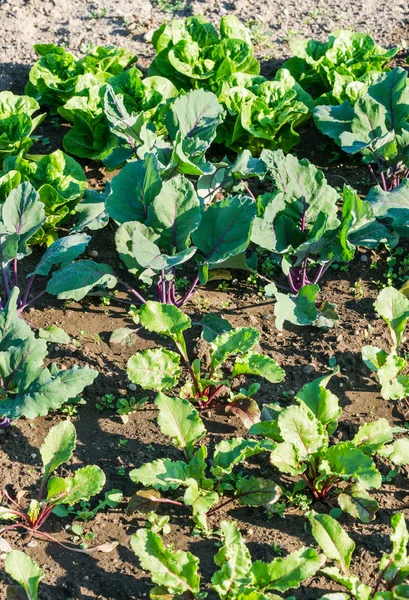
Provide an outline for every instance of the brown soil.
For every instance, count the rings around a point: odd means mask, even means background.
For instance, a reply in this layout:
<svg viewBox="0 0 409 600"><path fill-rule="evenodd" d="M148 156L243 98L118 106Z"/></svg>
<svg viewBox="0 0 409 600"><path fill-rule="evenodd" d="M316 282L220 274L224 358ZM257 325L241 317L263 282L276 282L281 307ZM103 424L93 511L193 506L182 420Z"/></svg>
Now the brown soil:
<svg viewBox="0 0 409 600"><path fill-rule="evenodd" d="M351 440L359 425L383 416L393 424L403 426L402 407L381 398L378 385L361 360L361 346L371 343L387 347L386 327L373 311L373 301L379 289L375 282L383 279L386 253L358 253L347 272L329 270L322 284L321 298L336 303L340 317L339 326L329 331L288 326L281 334L274 327L273 302L261 299L239 272L227 291L218 291L216 283L198 291L185 308L194 321L205 311L225 316L235 326L255 326L261 331L261 349L279 362L287 374L283 384L264 383L256 399L261 403L277 401L287 406L300 386L329 371L329 359L335 355L341 370L329 385L340 399L344 411L336 437ZM27 315L28 322L36 328L56 323L81 344L50 345L50 359L61 365L88 365L101 371L99 377L84 393L87 404L79 408L74 420L78 436L77 450L67 469L71 470L86 464L98 464L107 475L106 490L119 487L127 500L135 490L128 476L130 470L162 456L178 457L156 425L157 412L152 404L132 415L126 426L114 413L96 411L95 402L104 394L141 397L144 392L129 392L125 361L137 350L163 344L163 340L139 331L136 343L127 350L110 348L109 337L114 328L132 325L123 304L102 305L92 298L81 304L72 303L65 307L47 295ZM64 42L75 51L83 42L124 45L138 51L143 67L152 52L143 36L157 26L164 16L146 0L84 3L79 0L40 2L18 0L0 1L2 24L0 88L22 92L28 69L34 58L31 47L34 42ZM141 570L129 544L130 535L145 522L143 518L125 516L123 505L84 524L84 530L96 533L95 544L117 540L120 544L111 554L79 555L38 539L36 546L14 533L7 538L13 547L23 549L45 570L39 596L41 600L139 599L148 595L151 584L147 574ZM259 16L271 35L273 49L260 46L259 55L265 57L264 73L272 72L289 51L285 35L289 28L307 36L324 37L339 25L372 31L377 40L385 45L407 39L407 3L374 1L338 3L300 2L287 1L284 10L269 1L259 7ZM366 526L343 514L340 521L357 543L353 570L365 583L374 584L376 567L383 552L389 551L390 516L403 511L409 519L409 468L401 468L397 477L374 494L381 507L375 522ZM276 554L272 547L280 546L285 554L305 545L315 545L300 510L267 520L263 509L234 506L213 516L214 527L225 517L234 518L249 545L253 559L271 560ZM36 490L40 475L39 446L52 425L66 417L56 414L30 422L22 420L0 434L1 488ZM310 125L305 128L300 145L295 150L299 157L305 156L325 171L330 184L341 187L346 182L364 192L369 183L367 171L356 160L331 154L338 151ZM193 526L188 510L171 509L171 531L165 541L198 554L205 588L216 568L213 559L216 549L214 540L191 536ZM246 434L238 418L212 412L204 416L210 447L222 439ZM191 3L193 12L201 12L216 20L229 10L244 18L255 18L253 7L248 2L222 3L210 1ZM112 227L95 233L90 248L98 250L98 260L120 268L113 244L106 241L113 233ZM296 599L315 600L327 591L340 589L319 575L293 593ZM73 520L52 518L45 529L60 541L69 542L72 536L65 526ZM102 188L106 176L98 164L83 162L91 187ZM47 152L61 146L62 130L45 124L40 132L51 140ZM264 457L247 465L267 477L277 477ZM197 327L188 341L191 355L204 352ZM5 600L8 577L0 572L0 600ZM134 16L137 29L127 30L123 18ZM106 9L106 16L92 20L90 12ZM392 467L379 459L379 469L386 474ZM317 511L329 511L327 506L315 505ZM376 269L369 268L377 260ZM120 440L129 440L121 447Z"/></svg>

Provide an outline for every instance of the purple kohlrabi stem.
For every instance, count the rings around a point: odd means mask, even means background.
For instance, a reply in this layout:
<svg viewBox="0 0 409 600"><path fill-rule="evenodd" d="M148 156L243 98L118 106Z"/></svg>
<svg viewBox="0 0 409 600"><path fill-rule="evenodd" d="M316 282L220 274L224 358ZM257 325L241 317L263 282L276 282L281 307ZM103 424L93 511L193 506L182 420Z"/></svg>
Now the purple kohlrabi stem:
<svg viewBox="0 0 409 600"><path fill-rule="evenodd" d="M376 185L379 185L379 182L377 178L373 168L371 164L369 162L368 164L368 168L371 175Z"/></svg>
<svg viewBox="0 0 409 600"><path fill-rule="evenodd" d="M11 424L11 419L4 417L0 417L0 430L8 428Z"/></svg>
<svg viewBox="0 0 409 600"><path fill-rule="evenodd" d="M118 283L119 283L124 286L127 290L137 297L142 304L146 304L146 301L141 294L140 295L137 291L124 281L120 279L118 279Z"/></svg>
<svg viewBox="0 0 409 600"><path fill-rule="evenodd" d="M14 287L18 287L18 277L17 273L18 271L18 267L17 258L14 258L13 261L13 281Z"/></svg>
<svg viewBox="0 0 409 600"><path fill-rule="evenodd" d="M175 303L178 308L179 308L192 296L199 281L199 277L197 274L195 278L189 288L183 297Z"/></svg>

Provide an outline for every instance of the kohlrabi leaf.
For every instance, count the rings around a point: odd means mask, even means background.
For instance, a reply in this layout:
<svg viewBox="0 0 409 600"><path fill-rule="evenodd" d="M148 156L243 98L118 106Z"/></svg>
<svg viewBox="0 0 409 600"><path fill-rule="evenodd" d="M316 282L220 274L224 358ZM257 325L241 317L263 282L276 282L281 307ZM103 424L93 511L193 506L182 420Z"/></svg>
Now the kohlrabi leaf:
<svg viewBox="0 0 409 600"><path fill-rule="evenodd" d="M267 592L273 590L284 592L292 588L298 588L301 583L314 575L322 567L325 562L325 558L322 554L318 554L314 549L302 548L294 552L283 558L276 558L270 563L259 561L254 562L251 569L252 574L256 588Z"/></svg>
<svg viewBox="0 0 409 600"><path fill-rule="evenodd" d="M51 269L54 265L63 264L69 265L84 252L91 238L90 236L81 233L64 237L55 241L50 245L42 256L40 261L35 270L29 275L40 275L45 276L49 275Z"/></svg>
<svg viewBox="0 0 409 600"><path fill-rule="evenodd" d="M409 237L409 231L408 221L409 217L409 201L408 197L409 185L409 179L405 178L398 186L388 192L383 190L378 186L371 188L365 199L371 207L375 216L380 220L391 226L393 230L403 237Z"/></svg>
<svg viewBox="0 0 409 600"><path fill-rule="evenodd" d="M327 389L327 385L335 372L319 378L303 386L296 394L295 399L300 403L304 403L314 414L317 418L326 428L329 435L333 434L336 429L342 410L339 405L339 400L336 395Z"/></svg>
<svg viewBox="0 0 409 600"><path fill-rule="evenodd" d="M319 291L319 286L315 284L307 285L302 287L296 296L284 294L278 291L274 284L269 284L268 289L268 295L274 295L276 299L276 303L274 307L274 313L276 321L276 326L279 331L282 331L284 322L287 321L296 325L312 325L318 316L318 312L315 303L317 295Z"/></svg>
<svg viewBox="0 0 409 600"><path fill-rule="evenodd" d="M174 446L182 450L185 454L188 460L193 457L194 445L206 434L206 430L197 410L192 405L189 401L179 398L171 398L160 392L155 399L155 403L159 410L157 422L163 434L170 437Z"/></svg>
<svg viewBox="0 0 409 600"><path fill-rule="evenodd" d="M134 355L128 360L127 367L127 374L131 381L145 389L162 390L174 387L180 376L180 356L174 352L163 348L155 348L141 351Z"/></svg>
<svg viewBox="0 0 409 600"><path fill-rule="evenodd" d="M198 572L198 567L199 559L190 553L165 547L160 537L151 530L141 529L131 536L131 545L133 550L139 559L142 567L150 572L153 583L162 585L174 595L190 592L193 598L199 593L200 587L200 576Z"/></svg>
<svg viewBox="0 0 409 600"><path fill-rule="evenodd" d="M39 195L33 186L27 182L23 182L16 188L11 191L4 203L1 210L1 219L8 233L14 233L18 234L18 249L19 253L24 254L28 253L27 243L45 222L45 213L44 206L40 199Z"/></svg>
<svg viewBox="0 0 409 600"><path fill-rule="evenodd" d="M103 286L111 289L116 286L117 281L110 266L102 263L96 263L90 260L79 260L64 267L53 274L47 285L47 292L56 296L60 299L69 299L77 301L81 300L92 290L98 286Z"/></svg>
<svg viewBox="0 0 409 600"><path fill-rule="evenodd" d="M222 521L220 528L223 544L213 559L220 570L215 572L212 578L212 587L218 594L221 600L228 600L240 593L240 589L247 584L251 582L250 571L252 563L250 553L235 522Z"/></svg>
<svg viewBox="0 0 409 600"><path fill-rule="evenodd" d="M41 579L44 575L43 571L38 566L31 558L24 553L18 550L13 550L7 554L4 567L7 574L23 588L27 600L37 600L38 596L38 587ZM9 598L9 594L7 594L7 598ZM20 597L16 595L15 598Z"/></svg>
<svg viewBox="0 0 409 600"><path fill-rule="evenodd" d="M241 374L250 374L263 377L268 381L272 383L279 383L284 379L285 373L275 360L265 355L248 352L242 356L237 358L234 364L232 375L233 376Z"/></svg>
<svg viewBox="0 0 409 600"><path fill-rule="evenodd" d="M204 315L198 323L202 328L201 338L210 343L214 341L219 335L227 331L229 331L233 328L231 324L226 320L213 313Z"/></svg>
<svg viewBox="0 0 409 600"><path fill-rule="evenodd" d="M167 458L162 459L158 459L150 463L146 463L141 467L130 472L130 478L134 483L139 484L156 489L164 490L175 489L185 484L189 477L186 462L180 461L173 461Z"/></svg>
<svg viewBox="0 0 409 600"><path fill-rule="evenodd" d="M109 188L107 184L105 192L99 192L95 190L87 190L82 201L76 205L75 209L78 219L77 224L71 228L70 233L77 233L86 229L93 231L104 228L109 223L109 216L106 211L106 203L105 205L106 196L109 191Z"/></svg>
<svg viewBox="0 0 409 600"><path fill-rule="evenodd" d="M53 324L45 328L40 328L38 332L38 337L45 340L45 341L60 344L69 344L71 340L70 336L61 328Z"/></svg>
<svg viewBox="0 0 409 600"><path fill-rule="evenodd" d="M328 515L322 514L318 514L312 511L307 516L312 528L312 534L328 559L336 561L345 575L349 575L349 569L353 552L355 548L355 544L342 527L335 519Z"/></svg>
<svg viewBox="0 0 409 600"><path fill-rule="evenodd" d="M43 464L43 480L47 479L55 469L69 460L76 445L76 431L74 425L69 421L62 421L50 429L40 448L40 453Z"/></svg>

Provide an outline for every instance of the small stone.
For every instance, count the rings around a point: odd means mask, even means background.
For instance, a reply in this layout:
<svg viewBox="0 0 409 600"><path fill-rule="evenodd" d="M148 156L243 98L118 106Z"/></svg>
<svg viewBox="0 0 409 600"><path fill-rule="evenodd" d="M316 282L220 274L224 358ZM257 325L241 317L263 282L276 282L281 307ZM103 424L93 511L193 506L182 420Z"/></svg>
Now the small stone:
<svg viewBox="0 0 409 600"><path fill-rule="evenodd" d="M360 332L357 328L355 331L354 329L354 335L358 336L359 334L360 336Z"/></svg>
<svg viewBox="0 0 409 600"><path fill-rule="evenodd" d="M249 528L247 531L247 535L254 535L254 530L253 528Z"/></svg>
<svg viewBox="0 0 409 600"><path fill-rule="evenodd" d="M152 41L153 35L155 31L155 29L152 29L150 30L144 34L144 38L143 36L144 41L149 43Z"/></svg>
<svg viewBox="0 0 409 600"><path fill-rule="evenodd" d="M345 387L344 386L344 385L341 381L339 384L340 389L341 388Z"/></svg>
<svg viewBox="0 0 409 600"><path fill-rule="evenodd" d="M97 258L98 256L98 251L96 250L89 250L88 252L88 256L90 256L92 258Z"/></svg>
<svg viewBox="0 0 409 600"><path fill-rule="evenodd" d="M132 391L136 391L137 387L136 384L132 383L131 382L128 386L128 390Z"/></svg>
<svg viewBox="0 0 409 600"><path fill-rule="evenodd" d="M364 262L368 262L368 258L367 255L363 254L361 256L361 261Z"/></svg>
<svg viewBox="0 0 409 600"><path fill-rule="evenodd" d="M277 335L277 337L283 337L283 333L282 332L278 332Z"/></svg>
<svg viewBox="0 0 409 600"><path fill-rule="evenodd" d="M258 323L258 319L254 315L250 315L249 318L250 323L253 325L257 325Z"/></svg>
<svg viewBox="0 0 409 600"><path fill-rule="evenodd" d="M315 366L311 364L309 364L303 367L303 373L308 374L312 374L315 370Z"/></svg>
<svg viewBox="0 0 409 600"><path fill-rule="evenodd" d="M37 454L35 453L33 453L30 455L32 459L36 459L37 458Z"/></svg>
<svg viewBox="0 0 409 600"><path fill-rule="evenodd" d="M54 346L54 352L58 352L60 349L58 345Z"/></svg>
<svg viewBox="0 0 409 600"><path fill-rule="evenodd" d="M34 540L30 541L27 545L27 547L32 548L38 547L36 546L38 545L37 541Z"/></svg>
<svg viewBox="0 0 409 600"><path fill-rule="evenodd" d="M336 341L339 342L341 342L343 340L343 336L344 335L340 334L336 337Z"/></svg>

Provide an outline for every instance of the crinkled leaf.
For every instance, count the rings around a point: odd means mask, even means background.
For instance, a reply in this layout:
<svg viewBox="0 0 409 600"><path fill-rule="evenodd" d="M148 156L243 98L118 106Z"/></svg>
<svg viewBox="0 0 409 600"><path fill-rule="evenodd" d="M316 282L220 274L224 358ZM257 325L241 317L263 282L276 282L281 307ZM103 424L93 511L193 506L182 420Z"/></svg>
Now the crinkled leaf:
<svg viewBox="0 0 409 600"><path fill-rule="evenodd" d="M173 461L166 458L164 459L158 459L150 463L146 463L141 467L130 472L130 477L133 482L137 484L141 484L147 487L151 487L162 490L175 489L184 484L188 480L187 465L184 461Z"/></svg>
<svg viewBox="0 0 409 600"><path fill-rule="evenodd" d="M344 574L348 575L352 555L355 548L355 544L337 521L328 515L322 514L318 514L312 511L307 516L312 528L312 534L328 559L336 561L340 566Z"/></svg>
<svg viewBox="0 0 409 600"><path fill-rule="evenodd" d="M297 450L300 458L305 458L316 452L328 443L326 429L310 410L301 406L290 406L281 412L278 418L278 423L281 435L285 441L293 444Z"/></svg>
<svg viewBox="0 0 409 600"><path fill-rule="evenodd" d="M40 448L40 453L43 463L43 480L47 479L53 471L61 465L67 462L71 457L76 444L76 431L74 425L69 421L63 421L50 429Z"/></svg>
<svg viewBox="0 0 409 600"><path fill-rule="evenodd" d="M192 405L189 401L181 398L171 398L160 392L155 399L155 403L159 410L159 414L157 420L159 426L163 434L170 437L174 446L183 450L187 458L191 458L193 453L194 445L206 434L206 430L197 410Z"/></svg>
<svg viewBox="0 0 409 600"><path fill-rule="evenodd" d="M249 328L240 327L227 331L226 331L215 338L211 344L211 368L214 368L218 365L223 364L227 357L237 354L244 354L248 352L259 342L260 334L255 328Z"/></svg>
<svg viewBox="0 0 409 600"><path fill-rule="evenodd" d="M312 411L317 418L326 428L329 435L333 434L336 429L342 410L339 405L339 400L337 396L327 389L327 385L334 374L334 372L328 375L318 378L302 387L297 393L295 398L300 404L303 403Z"/></svg>
<svg viewBox="0 0 409 600"><path fill-rule="evenodd" d="M338 502L342 510L355 518L359 519L364 523L368 523L374 520L377 511L379 507L378 502L368 494L367 490L361 484L354 484L345 489L345 491L338 495Z"/></svg>
<svg viewBox="0 0 409 600"><path fill-rule="evenodd" d="M37 600L38 588L40 581L44 575L43 571L38 566L29 556L18 550L13 550L7 554L4 566L6 573L21 585L25 592L27 600Z"/></svg>
<svg viewBox="0 0 409 600"><path fill-rule="evenodd" d="M220 528L223 544L220 549L214 557L214 561L219 568L214 574L212 578L212 587L218 594L222 600L226 600L240 593L241 588L247 583L250 583L250 570L252 563L250 553L235 522L222 521Z"/></svg>
<svg viewBox="0 0 409 600"><path fill-rule="evenodd" d="M285 373L275 360L263 354L248 353L236 359L233 369L232 376L243 374L250 374L263 377L272 383L279 383L284 379Z"/></svg>
<svg viewBox="0 0 409 600"><path fill-rule="evenodd" d="M132 382L139 385L145 389L161 390L171 388L175 386L180 376L180 356L174 352L163 348L156 348L142 351L132 356L127 363L127 372L128 376Z"/></svg>

